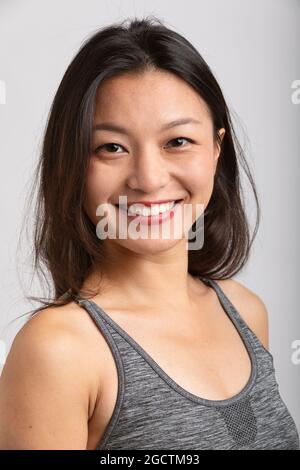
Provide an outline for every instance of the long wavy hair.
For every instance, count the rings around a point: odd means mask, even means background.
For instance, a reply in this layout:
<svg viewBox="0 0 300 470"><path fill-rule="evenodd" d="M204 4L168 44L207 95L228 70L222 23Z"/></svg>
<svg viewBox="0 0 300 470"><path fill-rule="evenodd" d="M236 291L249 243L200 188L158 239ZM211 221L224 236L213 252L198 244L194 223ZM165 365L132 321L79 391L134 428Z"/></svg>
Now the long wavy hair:
<svg viewBox="0 0 300 470"><path fill-rule="evenodd" d="M27 296L27 299L38 300L44 306L34 310L34 313L42 308L69 303L79 292L83 282L95 263L101 267L103 256L101 240L97 237L95 227L83 209L86 175L91 149L92 130L96 93L103 80L130 72L139 73L160 69L176 75L182 79L196 91L206 103L211 113L215 140L221 147L215 175L212 195L204 213L205 238L202 249L188 251L188 272L217 280L231 277L243 267L249 256L250 249L257 231L260 217L260 209L255 185L242 148L235 133L229 111L222 92L210 68L197 50L186 38L164 25L163 21L152 15L142 18L129 18L98 30L85 40L68 67L56 92L48 117L43 137L40 157L35 169L30 200L37 189L36 203L34 207L32 257L34 271L43 276L47 283L48 298ZM256 209L255 227L251 237L240 176L240 167L244 170L254 194ZM223 126L226 130L222 143L217 132Z"/></svg>

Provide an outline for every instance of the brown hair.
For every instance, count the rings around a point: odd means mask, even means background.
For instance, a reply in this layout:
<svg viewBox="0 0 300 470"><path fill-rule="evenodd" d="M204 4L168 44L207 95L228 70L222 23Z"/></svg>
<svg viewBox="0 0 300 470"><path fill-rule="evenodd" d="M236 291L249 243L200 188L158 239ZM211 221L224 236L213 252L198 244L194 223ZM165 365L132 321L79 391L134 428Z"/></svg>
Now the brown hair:
<svg viewBox="0 0 300 470"><path fill-rule="evenodd" d="M178 33L168 28L157 17L149 16L141 19L133 18L100 29L84 42L66 70L54 98L48 118L42 144L42 150L35 172L32 191L37 188L37 198L34 213L34 234L33 251L34 269L43 275L52 292L46 274L50 273L54 288L53 296L45 299L31 296L26 298L37 300L46 306L67 304L78 293L84 280L95 262L100 266L103 259L100 241L96 234L95 227L83 209L87 165L91 150L91 140L96 90L104 79L129 72L142 73L150 69L162 69L178 76L191 86L204 99L210 111L214 128L214 138L218 141L218 129L225 127L225 132L215 176L213 193L204 213L205 239L201 250L188 250L188 272L217 280L233 276L243 267L249 256L250 249L258 228L260 210L255 185L242 149L235 134L228 108L221 90L208 65L192 44ZM251 238L244 204L238 164L244 169L253 191L256 207L256 224Z"/></svg>

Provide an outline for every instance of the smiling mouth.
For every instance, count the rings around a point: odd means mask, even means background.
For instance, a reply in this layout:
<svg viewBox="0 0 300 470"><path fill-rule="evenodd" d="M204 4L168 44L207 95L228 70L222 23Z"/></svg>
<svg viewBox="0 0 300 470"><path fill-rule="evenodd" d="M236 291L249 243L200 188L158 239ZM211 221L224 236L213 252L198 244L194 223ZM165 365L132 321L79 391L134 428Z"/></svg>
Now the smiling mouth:
<svg viewBox="0 0 300 470"><path fill-rule="evenodd" d="M146 213L141 212L135 213L129 210L131 205L128 206L124 205L123 207L118 204L114 204L117 208L119 210L125 213L129 221L130 220L134 220L139 221L144 224L160 223L170 217L173 218L175 212L178 206L183 203L184 199L177 199L170 202L168 207L159 208L159 210L155 209L153 213L149 212L149 206L144 206L147 207ZM156 206L160 206L157 204L151 204L151 209Z"/></svg>
<svg viewBox="0 0 300 470"><path fill-rule="evenodd" d="M118 204L112 204L119 209L124 210L126 212L128 212L128 210L130 206L131 205L127 206L126 205L123 207ZM175 205L182 202L184 200L182 199L178 199L173 201L174 203L174 208L175 206ZM161 204L157 204L153 203L152 205L151 203L151 207L158 205L160 205ZM144 206L148 208L150 206ZM143 204L141 203L140 205L142 206ZM170 201L171 203L171 200Z"/></svg>

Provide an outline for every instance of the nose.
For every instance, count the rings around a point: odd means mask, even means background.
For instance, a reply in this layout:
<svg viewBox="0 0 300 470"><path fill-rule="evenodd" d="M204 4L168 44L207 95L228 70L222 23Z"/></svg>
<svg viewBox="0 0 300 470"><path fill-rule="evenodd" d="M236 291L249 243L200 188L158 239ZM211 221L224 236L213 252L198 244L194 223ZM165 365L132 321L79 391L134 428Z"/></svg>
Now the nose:
<svg viewBox="0 0 300 470"><path fill-rule="evenodd" d="M127 186L134 190L139 190L148 193L153 193L168 184L170 176L165 162L159 152L150 149L139 152L133 163L133 167L127 179Z"/></svg>

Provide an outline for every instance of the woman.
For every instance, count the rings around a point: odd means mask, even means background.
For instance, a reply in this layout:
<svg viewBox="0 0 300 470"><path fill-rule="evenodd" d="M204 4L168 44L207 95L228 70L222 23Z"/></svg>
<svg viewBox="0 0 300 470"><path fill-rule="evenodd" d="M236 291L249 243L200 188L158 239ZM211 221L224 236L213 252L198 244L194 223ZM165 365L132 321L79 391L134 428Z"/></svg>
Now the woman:
<svg viewBox="0 0 300 470"><path fill-rule="evenodd" d="M251 240L242 197L239 175L239 163L243 166L252 186L257 204L255 186L242 151L235 136L224 97L206 62L187 40L155 18L145 18L103 28L86 41L67 69L55 97L48 121L38 168L39 188L35 235L35 264L43 262L50 272L55 290L53 301L36 310L16 336L1 377L0 398L0 447L15 449L299 449L299 439L294 422L278 391L272 355L268 350L268 318L264 303L256 294L232 278L245 265L257 227ZM146 237L134 237L138 225ZM154 226L160 230L158 238L150 235ZM191 220L186 222L186 208L190 208ZM169 234L164 238L161 232L166 226ZM113 230L105 238L106 226Z"/></svg>

